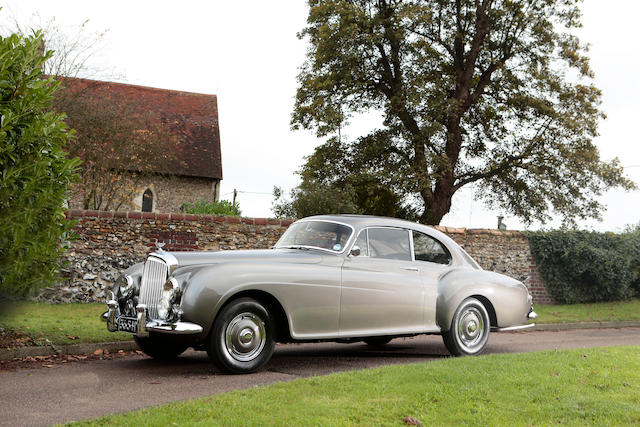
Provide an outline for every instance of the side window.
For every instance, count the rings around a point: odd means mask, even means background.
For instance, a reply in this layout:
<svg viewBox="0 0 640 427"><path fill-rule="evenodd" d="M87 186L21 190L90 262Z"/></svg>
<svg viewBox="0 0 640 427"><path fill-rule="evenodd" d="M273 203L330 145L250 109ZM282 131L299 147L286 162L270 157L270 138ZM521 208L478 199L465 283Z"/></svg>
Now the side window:
<svg viewBox="0 0 640 427"><path fill-rule="evenodd" d="M361 230L354 244L354 246L358 246L360 248L361 252L360 251L360 256L369 256L368 245L367 232L366 228L365 230Z"/></svg>
<svg viewBox="0 0 640 427"><path fill-rule="evenodd" d="M388 228L368 228L369 250L369 256L373 258L378 258L411 261L409 234L407 230Z"/></svg>
<svg viewBox="0 0 640 427"><path fill-rule="evenodd" d="M414 231L413 232L413 239L415 260L424 261L442 264L449 264L451 260L451 255L445 246L435 239L427 235Z"/></svg>

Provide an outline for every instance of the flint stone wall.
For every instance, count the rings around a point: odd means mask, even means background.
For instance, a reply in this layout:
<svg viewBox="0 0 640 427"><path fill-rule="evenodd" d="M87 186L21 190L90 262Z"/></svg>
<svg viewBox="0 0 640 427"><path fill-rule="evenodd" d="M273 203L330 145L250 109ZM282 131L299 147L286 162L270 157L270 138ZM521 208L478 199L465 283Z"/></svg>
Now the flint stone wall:
<svg viewBox="0 0 640 427"><path fill-rule="evenodd" d="M80 238L72 243L65 256L69 262L68 269L63 271L64 281L54 286L43 289L34 299L53 303L72 302L103 302L120 272L135 263L143 261L150 252L154 251L156 242L165 243L164 249L168 251L256 249L271 247L293 221L287 220L255 218L217 217L206 215L169 214L130 212L116 212L69 210L66 217L79 221L75 228ZM552 302L537 271L526 237L516 231L478 230L435 227L449 235L466 249L483 268L506 274L523 281L529 288L535 302Z"/></svg>

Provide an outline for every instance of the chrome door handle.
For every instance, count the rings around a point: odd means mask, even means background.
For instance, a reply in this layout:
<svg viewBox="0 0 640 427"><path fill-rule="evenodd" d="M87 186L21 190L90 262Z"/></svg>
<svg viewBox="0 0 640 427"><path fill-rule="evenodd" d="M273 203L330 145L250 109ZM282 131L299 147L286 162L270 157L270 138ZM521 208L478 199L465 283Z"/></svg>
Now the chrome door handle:
<svg viewBox="0 0 640 427"><path fill-rule="evenodd" d="M416 267L405 267L402 269L410 271L414 271L418 272L420 270Z"/></svg>

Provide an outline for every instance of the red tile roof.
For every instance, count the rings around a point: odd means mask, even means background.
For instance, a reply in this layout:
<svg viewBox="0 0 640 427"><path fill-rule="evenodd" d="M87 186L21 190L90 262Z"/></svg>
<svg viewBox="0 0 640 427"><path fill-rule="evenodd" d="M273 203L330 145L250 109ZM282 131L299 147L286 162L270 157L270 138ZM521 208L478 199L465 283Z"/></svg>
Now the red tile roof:
<svg viewBox="0 0 640 427"><path fill-rule="evenodd" d="M183 161L169 172L175 175L222 179L222 172L217 102L217 96L126 84L73 78L65 78L62 83L67 90L88 92L93 96L111 99L119 103L130 103L130 107L142 113L152 111L163 123L171 123L171 130L182 137L179 156Z"/></svg>

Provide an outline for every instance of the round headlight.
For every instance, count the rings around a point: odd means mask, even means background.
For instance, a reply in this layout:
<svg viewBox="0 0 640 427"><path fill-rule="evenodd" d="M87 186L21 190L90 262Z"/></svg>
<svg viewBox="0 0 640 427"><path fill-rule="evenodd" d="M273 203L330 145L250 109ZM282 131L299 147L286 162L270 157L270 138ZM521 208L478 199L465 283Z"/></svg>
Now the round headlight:
<svg viewBox="0 0 640 427"><path fill-rule="evenodd" d="M118 300L124 297L127 297L133 288L133 278L128 275L120 275L116 281L113 288L113 292Z"/></svg>
<svg viewBox="0 0 640 427"><path fill-rule="evenodd" d="M169 277L165 283L163 289L162 297L161 298L157 305L158 316L164 320L168 320L172 313L172 307L179 293L180 289L178 281L173 277Z"/></svg>

